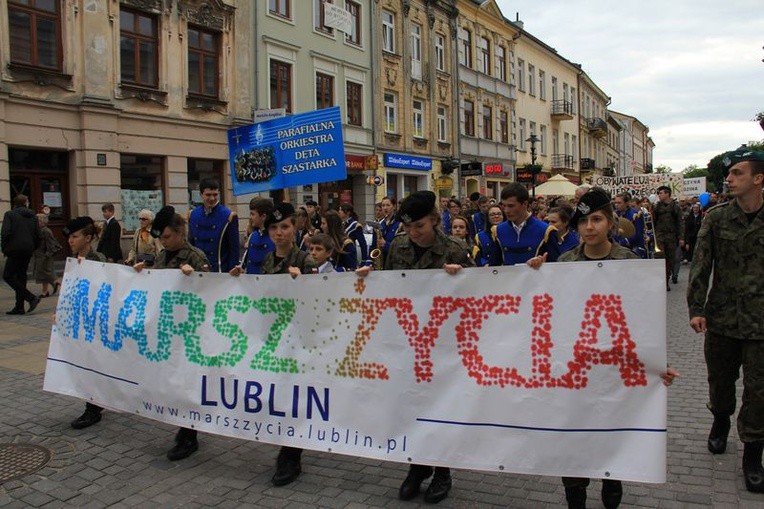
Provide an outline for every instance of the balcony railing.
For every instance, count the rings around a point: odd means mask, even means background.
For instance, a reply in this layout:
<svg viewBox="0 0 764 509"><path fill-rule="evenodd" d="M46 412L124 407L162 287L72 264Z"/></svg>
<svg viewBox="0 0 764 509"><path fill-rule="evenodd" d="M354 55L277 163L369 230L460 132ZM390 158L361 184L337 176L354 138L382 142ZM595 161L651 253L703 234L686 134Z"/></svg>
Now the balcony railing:
<svg viewBox="0 0 764 509"><path fill-rule="evenodd" d="M552 103L551 115L558 119L572 119L574 115L573 108L573 104L569 101L560 99L556 100L553 100Z"/></svg>
<svg viewBox="0 0 764 509"><path fill-rule="evenodd" d="M581 170L585 170L594 169L596 168L596 163L594 159L590 158L582 158L580 161L580 166Z"/></svg>
<svg viewBox="0 0 764 509"><path fill-rule="evenodd" d="M598 137L602 137L607 135L607 123L602 118L596 117L586 118L585 123L586 127L593 136Z"/></svg>
<svg viewBox="0 0 764 509"><path fill-rule="evenodd" d="M574 170L574 159L572 155L558 154L553 154L551 160L551 166L553 170Z"/></svg>

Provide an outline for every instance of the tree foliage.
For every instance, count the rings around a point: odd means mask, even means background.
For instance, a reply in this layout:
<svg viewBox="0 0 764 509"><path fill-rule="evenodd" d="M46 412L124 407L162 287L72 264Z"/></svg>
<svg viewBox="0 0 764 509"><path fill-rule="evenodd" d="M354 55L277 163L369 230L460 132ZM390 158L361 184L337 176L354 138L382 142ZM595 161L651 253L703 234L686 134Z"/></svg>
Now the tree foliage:
<svg viewBox="0 0 764 509"><path fill-rule="evenodd" d="M672 168L664 164L662 164L655 167L654 172L657 174L667 174L673 172Z"/></svg>
<svg viewBox="0 0 764 509"><path fill-rule="evenodd" d="M723 182L726 177L726 169L722 161L726 152L724 152L713 157L709 162L707 166L708 173L707 184L710 190L717 192L722 189ZM764 140L756 142L750 142L746 145L749 149L759 151L764 151Z"/></svg>

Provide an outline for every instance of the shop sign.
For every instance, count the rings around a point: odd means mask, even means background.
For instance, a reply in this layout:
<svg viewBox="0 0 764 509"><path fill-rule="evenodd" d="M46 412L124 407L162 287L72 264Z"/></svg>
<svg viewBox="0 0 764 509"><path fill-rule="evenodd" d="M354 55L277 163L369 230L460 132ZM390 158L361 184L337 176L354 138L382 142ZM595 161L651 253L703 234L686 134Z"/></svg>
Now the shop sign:
<svg viewBox="0 0 764 509"><path fill-rule="evenodd" d="M346 154L345 157L346 166L347 170L358 171L362 171L366 169L366 162L367 158L363 156L351 155Z"/></svg>
<svg viewBox="0 0 764 509"><path fill-rule="evenodd" d="M517 170L517 181L524 183L529 183L533 182L533 175L530 171L522 170ZM545 183L549 178L549 174L541 173L536 176L536 184Z"/></svg>
<svg viewBox="0 0 764 509"><path fill-rule="evenodd" d="M488 177L492 177L505 178L510 176L509 170L505 170L502 163L483 163L484 176Z"/></svg>
<svg viewBox="0 0 764 509"><path fill-rule="evenodd" d="M428 171L432 169L432 159L430 158L419 157L407 155L393 154L386 153L383 157L384 163L385 166L391 168L398 168Z"/></svg>
<svg viewBox="0 0 764 509"><path fill-rule="evenodd" d="M371 176L367 178L367 182L369 185L380 186L384 183L384 179L383 177L379 175L374 175L376 176Z"/></svg>

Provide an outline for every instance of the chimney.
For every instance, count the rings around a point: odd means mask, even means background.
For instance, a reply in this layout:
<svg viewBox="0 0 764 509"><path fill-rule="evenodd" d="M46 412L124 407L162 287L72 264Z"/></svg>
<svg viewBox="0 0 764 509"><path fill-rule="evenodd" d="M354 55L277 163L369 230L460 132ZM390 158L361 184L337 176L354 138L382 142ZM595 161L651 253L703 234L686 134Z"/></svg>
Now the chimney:
<svg viewBox="0 0 764 509"><path fill-rule="evenodd" d="M524 29L524 22L519 19L519 12L516 12L516 19L514 23L514 24L522 30Z"/></svg>

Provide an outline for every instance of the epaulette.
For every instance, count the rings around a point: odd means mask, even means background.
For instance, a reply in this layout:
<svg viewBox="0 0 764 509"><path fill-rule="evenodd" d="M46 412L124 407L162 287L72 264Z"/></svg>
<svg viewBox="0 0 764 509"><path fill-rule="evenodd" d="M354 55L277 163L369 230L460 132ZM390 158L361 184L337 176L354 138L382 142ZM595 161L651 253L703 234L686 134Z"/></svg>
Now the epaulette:
<svg viewBox="0 0 764 509"><path fill-rule="evenodd" d="M720 203L716 205L715 205L707 210L706 213L710 213L711 211L721 207L728 206L731 202L732 201L728 201Z"/></svg>
<svg viewBox="0 0 764 509"><path fill-rule="evenodd" d="M230 223L237 215L235 211L231 211L230 215L229 213L228 222Z"/></svg>
<svg viewBox="0 0 764 509"><path fill-rule="evenodd" d="M186 214L186 218L187 222L190 222L190 219L193 209L189 209Z"/></svg>

